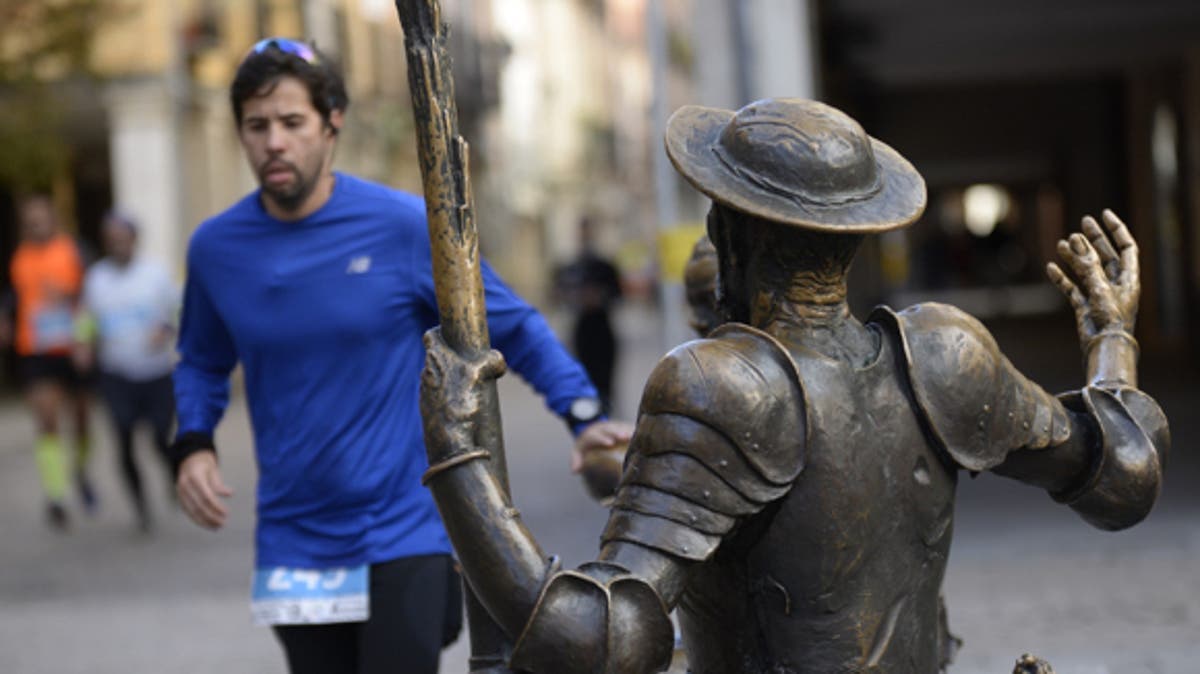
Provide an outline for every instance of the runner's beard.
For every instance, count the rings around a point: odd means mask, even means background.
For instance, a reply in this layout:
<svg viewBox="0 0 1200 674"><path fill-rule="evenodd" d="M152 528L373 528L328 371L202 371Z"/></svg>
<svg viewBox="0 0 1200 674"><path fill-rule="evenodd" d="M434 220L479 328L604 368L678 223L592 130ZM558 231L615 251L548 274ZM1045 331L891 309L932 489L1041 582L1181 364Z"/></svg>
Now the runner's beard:
<svg viewBox="0 0 1200 674"><path fill-rule="evenodd" d="M267 170L265 166L259 173L260 185L263 191L280 208L285 211L292 212L298 210L315 188L319 173L315 173L308 181L301 171L293 164L285 163L289 171L293 173L295 179L290 185L281 187L270 186L267 180ZM276 160L270 163L277 165L282 162Z"/></svg>

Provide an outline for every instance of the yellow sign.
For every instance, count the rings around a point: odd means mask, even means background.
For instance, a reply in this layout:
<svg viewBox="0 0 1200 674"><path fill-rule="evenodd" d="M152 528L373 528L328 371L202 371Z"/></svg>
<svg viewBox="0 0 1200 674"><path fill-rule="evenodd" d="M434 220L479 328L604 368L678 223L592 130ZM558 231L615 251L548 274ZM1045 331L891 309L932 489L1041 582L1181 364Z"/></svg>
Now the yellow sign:
<svg viewBox="0 0 1200 674"><path fill-rule="evenodd" d="M681 223L660 232L657 239L660 280L664 282L682 283L685 265L690 257L695 244L706 231L704 224L696 222Z"/></svg>

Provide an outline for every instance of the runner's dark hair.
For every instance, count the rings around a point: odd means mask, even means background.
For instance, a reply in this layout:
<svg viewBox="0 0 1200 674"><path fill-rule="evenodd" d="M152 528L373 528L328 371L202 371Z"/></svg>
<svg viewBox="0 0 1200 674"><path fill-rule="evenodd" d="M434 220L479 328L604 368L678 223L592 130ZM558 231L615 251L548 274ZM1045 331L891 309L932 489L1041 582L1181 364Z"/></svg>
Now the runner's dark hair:
<svg viewBox="0 0 1200 674"><path fill-rule="evenodd" d="M250 98L269 95L283 77L290 76L299 79L308 90L313 105L328 126L333 110L345 111L349 104L349 99L340 69L331 59L314 47L315 63L311 63L298 56L268 45L264 50L251 52L239 66L230 89L230 99L236 123L241 126L244 102Z"/></svg>

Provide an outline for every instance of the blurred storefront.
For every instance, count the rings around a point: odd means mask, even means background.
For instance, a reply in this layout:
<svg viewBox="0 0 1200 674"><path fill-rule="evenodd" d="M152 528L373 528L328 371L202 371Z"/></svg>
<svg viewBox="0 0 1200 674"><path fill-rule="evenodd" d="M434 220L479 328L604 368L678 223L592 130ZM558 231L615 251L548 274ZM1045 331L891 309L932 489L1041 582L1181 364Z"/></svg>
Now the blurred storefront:
<svg viewBox="0 0 1200 674"><path fill-rule="evenodd" d="M923 0L914 4L879 0L821 0L813 4L820 18L821 97L855 115L872 134L887 141L911 160L928 180L929 207L920 226L878 241L871 253L881 261L871 300L946 299L987 317L1063 312L1065 304L1044 281L1043 264L1055 258L1054 242L1078 227L1079 217L1110 207L1128 221L1141 247L1143 291L1138 332L1144 352L1196 360L1189 347L1200 338L1200 14L1193 0L1093 0L1082 2Z"/></svg>

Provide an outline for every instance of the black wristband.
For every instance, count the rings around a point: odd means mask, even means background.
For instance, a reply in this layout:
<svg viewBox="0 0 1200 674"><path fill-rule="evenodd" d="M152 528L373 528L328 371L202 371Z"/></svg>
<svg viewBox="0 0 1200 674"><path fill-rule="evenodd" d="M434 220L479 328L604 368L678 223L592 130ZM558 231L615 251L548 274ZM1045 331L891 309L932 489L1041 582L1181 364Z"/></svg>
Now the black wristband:
<svg viewBox="0 0 1200 674"><path fill-rule="evenodd" d="M211 435L203 432L188 432L177 436L170 448L170 458L173 475L178 478L179 469L184 460L194 453L206 450L216 452L215 444Z"/></svg>

